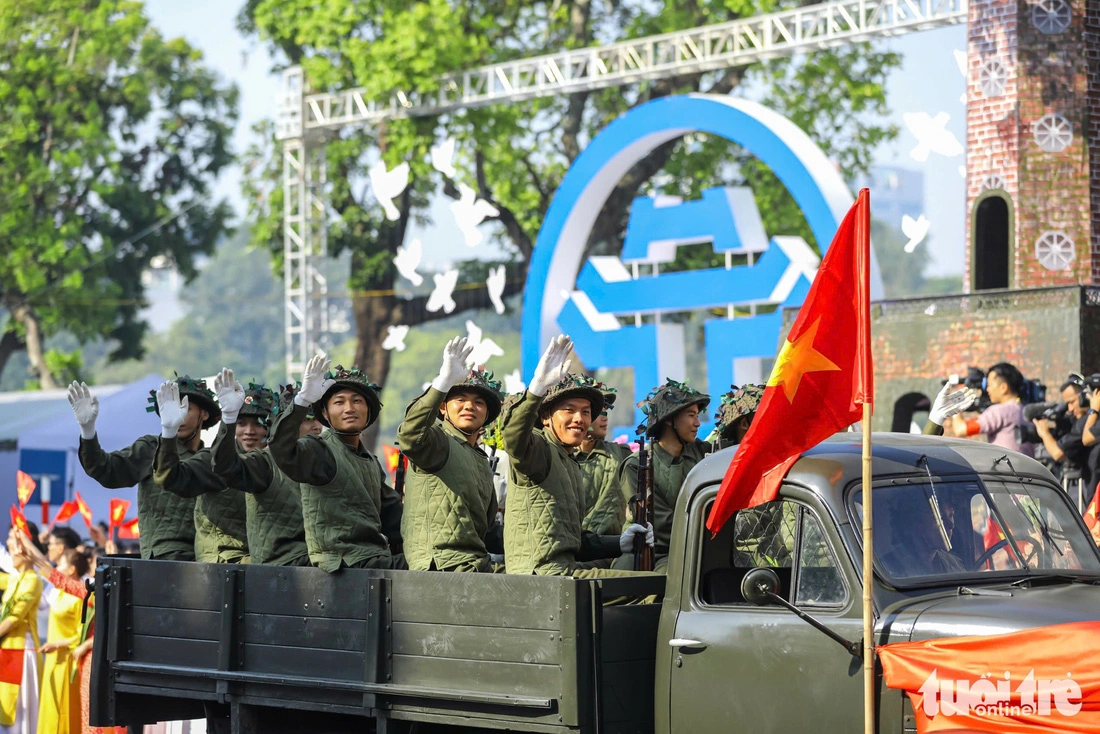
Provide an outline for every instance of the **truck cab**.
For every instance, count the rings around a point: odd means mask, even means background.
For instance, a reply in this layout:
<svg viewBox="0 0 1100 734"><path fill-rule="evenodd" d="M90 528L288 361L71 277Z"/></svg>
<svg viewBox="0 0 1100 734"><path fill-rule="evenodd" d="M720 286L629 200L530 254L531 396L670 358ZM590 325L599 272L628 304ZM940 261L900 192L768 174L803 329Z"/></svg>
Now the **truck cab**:
<svg viewBox="0 0 1100 734"><path fill-rule="evenodd" d="M226 730L237 732L454 732L487 731L689 734L718 731L786 734L799 731L858 731L862 726L862 487L860 434L839 434L804 454L789 472L775 501L738 512L713 536L704 526L736 447L712 454L692 469L678 498L667 575L589 579L519 575L293 568L102 558L98 572L91 714L93 725L131 725L224 712ZM1046 469L1029 458L981 442L899 434L873 436L873 483L875 644L1002 632L1096 618L1100 606L1100 555L1080 516ZM880 684L876 728L883 734L916 731L907 697Z"/></svg>
<svg viewBox="0 0 1100 734"><path fill-rule="evenodd" d="M670 563L659 633L656 715L657 730L675 733L733 728L750 732L857 731L863 724L862 659L782 606L746 600L745 579L754 569L769 568L778 580L777 594L843 639L858 643L862 636L862 526L861 435L841 433L804 454L787 476L775 501L736 513L715 536L704 527L734 449L713 454L694 468L678 501ZM1079 515L1046 469L1032 459L982 442L878 433L873 438L874 607L876 644L954 636L1000 634L1030 627L1097 618L1100 608L1100 556ZM881 688L877 704L879 732L915 731L908 700L901 692Z"/></svg>

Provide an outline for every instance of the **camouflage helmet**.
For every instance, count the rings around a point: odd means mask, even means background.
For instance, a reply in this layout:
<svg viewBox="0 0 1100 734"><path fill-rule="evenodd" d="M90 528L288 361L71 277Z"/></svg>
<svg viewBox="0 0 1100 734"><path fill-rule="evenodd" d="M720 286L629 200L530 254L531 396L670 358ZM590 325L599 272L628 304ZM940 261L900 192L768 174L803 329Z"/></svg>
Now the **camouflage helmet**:
<svg viewBox="0 0 1100 734"><path fill-rule="evenodd" d="M175 381L179 390L180 398L187 397L189 402L208 412L208 418L202 424L201 429L210 428L220 420L221 414L220 408L216 402L214 392L208 388L205 379L194 379L187 375L181 376L177 375ZM146 410L160 415L157 400L156 390L150 390L149 405Z"/></svg>
<svg viewBox="0 0 1100 734"><path fill-rule="evenodd" d="M245 390L245 399L238 416L255 416L265 428L270 428L277 411L278 405L275 393L261 383L250 383Z"/></svg>
<svg viewBox="0 0 1100 734"><path fill-rule="evenodd" d="M601 388L604 400L604 411L608 411L612 410L617 398L617 392L616 388L604 384Z"/></svg>
<svg viewBox="0 0 1100 734"><path fill-rule="evenodd" d="M554 404L570 398L582 398L590 401L593 418L601 413L605 402L604 391L607 386L586 375L570 374L566 373L555 384L550 387L543 399L542 404L543 409L551 409Z"/></svg>
<svg viewBox="0 0 1100 734"><path fill-rule="evenodd" d="M485 401L488 410L484 425L492 423L500 415L503 401L502 383L494 379L493 373L484 370L470 369L463 380L451 387L445 398L449 400L454 393L471 391L480 395Z"/></svg>
<svg viewBox="0 0 1100 734"><path fill-rule="evenodd" d="M665 383L651 390L645 399L637 405L646 416L646 421L637 427L637 433L656 439L661 424L679 412L693 405L699 406L700 413L705 411L710 404L710 396L700 392L683 382L667 379Z"/></svg>
<svg viewBox="0 0 1100 734"><path fill-rule="evenodd" d="M731 439L733 434L727 435L740 418L753 414L757 409L764 393L765 386L757 384L747 384L739 388L735 385L731 385L731 390L723 395L718 409L714 416L716 423L714 430L715 434L724 439Z"/></svg>
<svg viewBox="0 0 1100 734"><path fill-rule="evenodd" d="M370 409L367 423L365 427L369 427L378 420L382 406L379 394L381 387L369 381L365 373L355 367L347 369L339 365L325 374L325 379L334 381L321 398L313 406L313 416L326 427L331 427L323 412L330 397L339 391L349 389L360 393L366 400Z"/></svg>

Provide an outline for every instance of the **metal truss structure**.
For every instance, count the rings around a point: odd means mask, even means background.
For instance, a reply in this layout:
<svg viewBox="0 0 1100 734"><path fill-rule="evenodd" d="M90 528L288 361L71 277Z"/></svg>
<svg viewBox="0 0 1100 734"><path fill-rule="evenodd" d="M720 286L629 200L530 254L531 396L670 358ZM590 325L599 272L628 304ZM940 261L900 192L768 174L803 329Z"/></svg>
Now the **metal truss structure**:
<svg viewBox="0 0 1100 734"><path fill-rule="evenodd" d="M277 135L284 143L284 186L287 193L284 220L287 271L286 314L287 369L291 376L299 374L307 358L317 350L320 321L325 314L323 281L319 281L309 258L324 254L323 132L349 125L371 125L396 117L429 116L459 109L514 102L747 65L760 61L967 22L967 0L836 0L785 11L607 45L567 51L487 66L441 77L433 90L398 90L386 104L366 98L364 88L306 95L302 70L296 66L284 72L284 90L277 122Z"/></svg>

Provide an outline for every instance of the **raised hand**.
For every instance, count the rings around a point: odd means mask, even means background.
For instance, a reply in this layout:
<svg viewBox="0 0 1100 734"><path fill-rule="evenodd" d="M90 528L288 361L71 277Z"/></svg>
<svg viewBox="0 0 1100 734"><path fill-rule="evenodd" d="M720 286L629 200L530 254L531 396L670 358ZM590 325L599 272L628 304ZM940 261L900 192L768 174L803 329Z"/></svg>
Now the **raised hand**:
<svg viewBox="0 0 1100 734"><path fill-rule="evenodd" d="M173 439L177 436L179 429L187 415L189 406L189 401L187 397L180 398L178 384L174 381L169 381L162 384L158 389L156 395L162 429L161 436L167 439Z"/></svg>
<svg viewBox="0 0 1100 734"><path fill-rule="evenodd" d="M325 374L329 371L331 361L323 354L318 354L311 358L305 368L301 387L294 399L295 404L304 407L310 407L320 399L334 382L325 378Z"/></svg>
<svg viewBox="0 0 1100 734"><path fill-rule="evenodd" d="M221 420L224 425L234 425L245 400L245 392L240 383L235 380L233 370L224 367L221 372L215 376L214 387L217 400L221 408Z"/></svg>
<svg viewBox="0 0 1100 734"><path fill-rule="evenodd" d="M81 437L88 441L96 435L95 425L99 410L98 398L92 394L86 383L79 383L75 381L68 386L68 398L76 420L81 429Z"/></svg>
<svg viewBox="0 0 1100 734"><path fill-rule="evenodd" d="M945 384L935 399L929 413L929 420L937 425L943 425L945 420L965 410L973 404L976 398L974 392L968 389L955 389L953 385Z"/></svg>
<svg viewBox="0 0 1100 734"><path fill-rule="evenodd" d="M539 397L544 396L551 386L557 382L568 370L570 363L568 358L573 346L570 338L566 335L560 335L552 339L546 350L540 359L528 388L529 392Z"/></svg>
<svg viewBox="0 0 1100 734"><path fill-rule="evenodd" d="M441 392L447 393L456 384L462 381L468 371L466 363L474 349L474 345L469 345L467 337L454 337L444 346L442 363L439 374L432 382L432 386Z"/></svg>

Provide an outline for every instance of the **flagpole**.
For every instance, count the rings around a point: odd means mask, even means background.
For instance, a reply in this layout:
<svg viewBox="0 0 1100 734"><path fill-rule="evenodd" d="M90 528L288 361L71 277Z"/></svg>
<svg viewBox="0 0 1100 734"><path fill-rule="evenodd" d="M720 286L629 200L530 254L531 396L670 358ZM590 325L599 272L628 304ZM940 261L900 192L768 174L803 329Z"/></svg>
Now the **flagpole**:
<svg viewBox="0 0 1100 734"><path fill-rule="evenodd" d="M872 402L866 401L862 405L863 410L861 426L862 436L862 488L863 520L862 524L863 544L863 631L864 651L863 655L865 712L865 734L875 734L875 655L873 606L872 602L873 572L872 562L873 558L872 543L873 534L872 507L871 426Z"/></svg>

